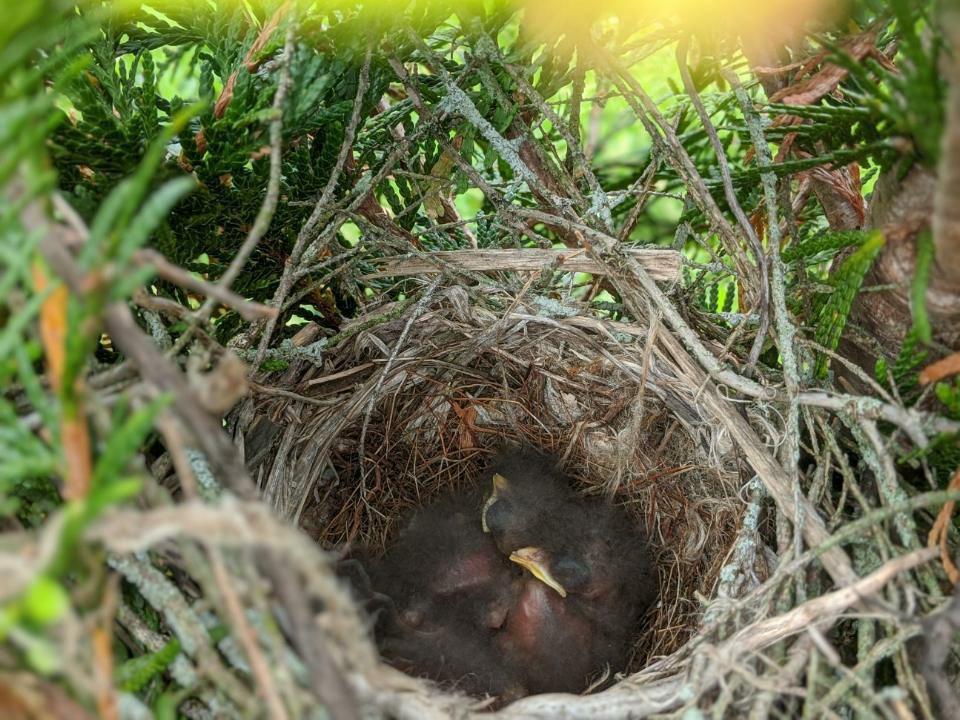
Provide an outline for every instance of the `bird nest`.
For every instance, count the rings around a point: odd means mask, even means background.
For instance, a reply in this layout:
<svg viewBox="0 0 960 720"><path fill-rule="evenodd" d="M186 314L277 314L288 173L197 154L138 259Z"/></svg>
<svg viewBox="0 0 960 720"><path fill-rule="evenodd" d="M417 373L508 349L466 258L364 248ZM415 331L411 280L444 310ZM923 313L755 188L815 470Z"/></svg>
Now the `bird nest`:
<svg viewBox="0 0 960 720"><path fill-rule="evenodd" d="M306 328L283 349L293 359L285 369L258 378L249 397L232 418L235 435L264 497L283 516L295 521L324 548L337 551L353 545L384 547L395 534L403 514L445 492L475 487L493 449L507 441L522 441L556 455L584 495L605 496L626 507L649 535L659 567L661 595L635 642L630 667L612 670L660 674L675 663L703 623L702 600L715 596L722 569L738 537L744 508L740 465L727 435L701 411L698 387L669 355L656 347L645 326L606 319L576 303L491 285L447 287L434 283L415 306L385 305L343 327L337 336L316 341L314 328ZM437 697L437 689L417 682L425 697Z"/></svg>

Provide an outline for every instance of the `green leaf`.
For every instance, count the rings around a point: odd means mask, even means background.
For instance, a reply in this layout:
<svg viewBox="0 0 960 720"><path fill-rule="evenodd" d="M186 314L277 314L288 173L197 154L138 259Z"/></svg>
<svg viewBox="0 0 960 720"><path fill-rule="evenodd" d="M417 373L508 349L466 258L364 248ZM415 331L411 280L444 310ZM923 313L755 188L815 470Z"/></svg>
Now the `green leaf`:
<svg viewBox="0 0 960 720"><path fill-rule="evenodd" d="M143 689L151 680L164 672L173 662L181 651L181 645L178 639L173 638L158 651L133 658L118 666L116 670L115 679L117 684L125 691L135 693Z"/></svg>
<svg viewBox="0 0 960 720"><path fill-rule="evenodd" d="M125 477L113 481L107 486L91 492L87 499L86 516L86 521L91 520L97 516L105 509L111 505L118 504L136 496L142 490L142 480L137 477Z"/></svg>
<svg viewBox="0 0 960 720"><path fill-rule="evenodd" d="M178 707L191 693L193 689L184 689L178 692L164 692L158 696L153 705L154 717L155 720L177 720L180 716L177 712Z"/></svg>
<svg viewBox="0 0 960 720"><path fill-rule="evenodd" d="M19 623L21 615L21 606L17 603L11 603L4 606L0 607L0 641L4 640L12 628Z"/></svg>
<svg viewBox="0 0 960 720"><path fill-rule="evenodd" d="M24 612L27 617L37 623L46 625L54 623L62 617L70 605L70 598L60 583L48 577L40 575L26 592L22 600Z"/></svg>
<svg viewBox="0 0 960 720"><path fill-rule="evenodd" d="M913 328L921 342L930 343L932 339L932 332L926 302L926 295L930 279L930 272L934 258L934 248L931 231L928 229L917 235L914 277L911 284L911 306L913 317Z"/></svg>
<svg viewBox="0 0 960 720"><path fill-rule="evenodd" d="M10 356L14 347L23 342L22 334L27 325L32 322L38 313L42 304L52 290L52 287L41 293L37 293L30 297L19 311L7 319L6 326L0 332L0 358Z"/></svg>
<svg viewBox="0 0 960 720"><path fill-rule="evenodd" d="M267 359L262 363L261 368L266 371L272 372L285 370L289 365L288 361L281 359Z"/></svg>
<svg viewBox="0 0 960 720"><path fill-rule="evenodd" d="M34 477L41 477L53 474L57 468L57 464L52 456L45 457L14 457L4 462L0 474L0 483L4 483Z"/></svg>
<svg viewBox="0 0 960 720"><path fill-rule="evenodd" d="M64 521L56 553L48 568L48 573L54 576L69 572L73 555L80 543L84 529L106 508L136 496L142 488L142 483L139 478L127 477L115 480L103 487L94 487L86 498L68 504L64 509Z"/></svg>
<svg viewBox="0 0 960 720"><path fill-rule="evenodd" d="M51 675L61 668L62 650L41 637L29 636L26 648L26 657L29 664L33 669L44 675Z"/></svg>
<svg viewBox="0 0 960 720"><path fill-rule="evenodd" d="M147 192L150 183L167 150L168 144L202 108L202 104L196 104L177 113L163 131L150 145L135 173L120 183L105 199L91 224L88 240L79 258L84 267L91 268L98 263L115 256L121 240L111 238L123 237L138 206Z"/></svg>
<svg viewBox="0 0 960 720"><path fill-rule="evenodd" d="M885 238L881 231L873 231L859 248L847 257L831 278L835 290L827 298L819 312L815 333L815 338L817 342L830 350L836 350L854 300L861 287L864 277L885 243ZM816 376L822 378L826 377L829 366L829 359L825 354L818 358L815 370Z"/></svg>
<svg viewBox="0 0 960 720"><path fill-rule="evenodd" d="M43 418L44 426L49 428L56 427L58 420L55 408L45 392L32 362L26 345L19 344L14 348L19 379L25 393L33 407Z"/></svg>
<svg viewBox="0 0 960 720"><path fill-rule="evenodd" d="M784 249L781 256L784 263L790 263L801 259L806 263L823 260L823 254L834 252L838 250L865 242L870 233L862 231L840 231L820 233L795 245L791 245Z"/></svg>

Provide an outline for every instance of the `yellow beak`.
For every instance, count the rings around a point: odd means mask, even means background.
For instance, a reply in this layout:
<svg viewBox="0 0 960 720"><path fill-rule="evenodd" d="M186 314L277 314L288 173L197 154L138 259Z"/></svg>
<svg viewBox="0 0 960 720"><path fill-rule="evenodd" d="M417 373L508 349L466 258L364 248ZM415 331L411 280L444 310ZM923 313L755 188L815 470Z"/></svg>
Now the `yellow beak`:
<svg viewBox="0 0 960 720"><path fill-rule="evenodd" d="M506 478L498 473L493 475L492 484L492 490L491 494L484 504L482 512L482 528L484 533L490 532L486 519L487 513L489 509L498 499L498 493L502 491L508 486L508 482Z"/></svg>
<svg viewBox="0 0 960 720"><path fill-rule="evenodd" d="M509 556L509 560L527 569L534 577L553 589L562 597L567 597L567 591L551 574L547 568L547 555L542 549L533 547L526 547L515 551Z"/></svg>

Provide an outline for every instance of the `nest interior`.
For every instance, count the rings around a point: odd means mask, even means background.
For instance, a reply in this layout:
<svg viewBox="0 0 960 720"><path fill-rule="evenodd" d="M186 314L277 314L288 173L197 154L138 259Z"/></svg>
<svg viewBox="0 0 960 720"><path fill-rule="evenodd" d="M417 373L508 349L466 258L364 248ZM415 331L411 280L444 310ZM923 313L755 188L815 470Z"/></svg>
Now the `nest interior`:
<svg viewBox="0 0 960 720"><path fill-rule="evenodd" d="M256 481L279 513L296 522L326 549L340 549L354 544L385 547L406 513L440 494L476 484L492 450L503 443L522 441L557 455L585 495L603 495L624 505L646 531L658 557L662 596L637 639L629 671L678 651L699 625L698 597L710 597L735 536L743 506L737 496L742 483L738 466L720 432L700 416L695 391L667 357L652 350L644 327L597 318L574 303L490 286L470 289L438 286L411 310L386 305L355 321L330 341L319 341L325 352L315 361L296 360L285 371L261 378L237 415L234 429Z"/></svg>

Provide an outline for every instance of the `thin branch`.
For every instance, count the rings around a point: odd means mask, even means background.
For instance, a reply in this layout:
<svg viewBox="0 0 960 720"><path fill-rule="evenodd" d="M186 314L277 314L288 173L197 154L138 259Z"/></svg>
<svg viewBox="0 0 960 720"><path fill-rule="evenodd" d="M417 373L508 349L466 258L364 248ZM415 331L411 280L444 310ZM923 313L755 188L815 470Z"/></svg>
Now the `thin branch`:
<svg viewBox="0 0 960 720"><path fill-rule="evenodd" d="M757 652L780 640L803 631L809 626L825 627L832 624L846 610L881 591L889 582L899 575L924 564L937 556L936 548L923 548L890 560L871 574L835 591L810 600L783 614L745 627L720 646L717 653L720 664L746 654Z"/></svg>
<svg viewBox="0 0 960 720"><path fill-rule="evenodd" d="M172 263L159 252L152 249L143 249L134 253L134 261L141 265L150 265L162 279L185 289L207 295L207 302L212 306L216 301L234 309L247 321L252 321L275 317L277 313L275 308L247 300L228 289L222 282L214 284L197 277L188 271Z"/></svg>
<svg viewBox="0 0 960 720"><path fill-rule="evenodd" d="M476 272L491 271L538 271L549 265L560 272L580 272L603 275L610 269L587 257L584 250L548 249L514 249L446 251L419 254L413 257L395 256L377 258L373 261L382 266L376 272L361 276L361 279L416 275L443 272L443 266L438 267L438 263L450 265L462 271ZM655 280L668 283L678 282L680 273L680 254L672 250L655 248L629 248L624 251L639 261Z"/></svg>
<svg viewBox="0 0 960 720"><path fill-rule="evenodd" d="M293 57L296 26L295 21L291 21L287 29L280 68L280 76L272 107L273 117L269 125L270 143L270 170L265 197L247 237L228 267L217 283L220 289L228 290L242 270L251 254L264 236L270 225L278 203L282 170L282 145L284 104L291 85L290 65ZM213 300L209 298L197 312L198 319L204 321L212 310Z"/></svg>
<svg viewBox="0 0 960 720"><path fill-rule="evenodd" d="M338 155L336 162L311 214L301 229L290 255L287 259L278 287L271 302L273 308L281 308L294 283L294 275L300 268L300 263L305 251L317 238L316 229L329 214L332 197L351 152L362 114L363 101L369 86L369 78L372 50L368 47L360 72L352 111ZM254 363L257 367L263 362L278 319L276 317L268 319L261 336Z"/></svg>
<svg viewBox="0 0 960 720"><path fill-rule="evenodd" d="M932 698L944 717L960 707L960 696L946 672L945 667L951 655L955 638L960 629L960 584L957 584L949 601L943 609L923 620L923 648L920 655L920 668Z"/></svg>
<svg viewBox="0 0 960 720"><path fill-rule="evenodd" d="M246 616L243 604L228 572L221 552L217 547L207 544L206 548L213 576L225 605L231 624L247 657L253 674L272 720L286 720L287 714L262 649L256 639L255 634ZM183 439L175 422L168 421L161 423L161 428L178 477L188 499L195 500L197 496L197 481L183 445Z"/></svg>
<svg viewBox="0 0 960 720"><path fill-rule="evenodd" d="M746 363L748 369L751 373L758 360L763 347L770 321L770 290L769 269L766 255L754 228L739 202L734 189L727 156L714 126L692 79L687 63L689 40L685 37L679 41L676 50L677 63L685 89L692 102L710 141L716 157L726 200L752 250L757 266L759 282L757 304L759 311L759 327ZM769 212L776 218L775 205L770 207L770 201L767 197Z"/></svg>

